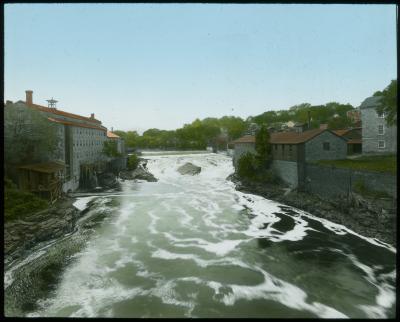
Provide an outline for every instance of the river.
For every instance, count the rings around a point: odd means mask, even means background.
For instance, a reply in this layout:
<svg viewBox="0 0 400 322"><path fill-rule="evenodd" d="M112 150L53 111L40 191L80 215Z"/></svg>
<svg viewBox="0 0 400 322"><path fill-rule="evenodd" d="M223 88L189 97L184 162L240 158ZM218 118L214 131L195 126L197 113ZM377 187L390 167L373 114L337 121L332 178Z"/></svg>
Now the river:
<svg viewBox="0 0 400 322"><path fill-rule="evenodd" d="M42 276L41 285L46 291L32 303L16 313L11 308L12 299L5 303L7 315L95 317L262 317L305 318L309 317L332 318L395 318L396 249L382 242L359 235L342 226L290 207L257 196L236 191L232 182L225 180L233 171L231 158L220 154L187 154L153 155L144 156L149 159L147 166L159 182L123 182L123 192L113 194L80 198L75 204L83 209L90 199L94 203L89 211L105 213L104 219L91 228L91 233L76 232L74 239L81 233L81 245L74 253L59 249L64 264L53 267L51 274ZM17 294L24 287L10 287L15 283L24 284L24 273L19 273L20 262L18 268L14 268L13 279L8 269L6 296L21 303L23 296ZM187 161L202 167L201 174L194 176L182 176L175 170ZM30 268L38 257L54 246L36 250L24 265ZM37 287L38 282L31 279L30 289Z"/></svg>

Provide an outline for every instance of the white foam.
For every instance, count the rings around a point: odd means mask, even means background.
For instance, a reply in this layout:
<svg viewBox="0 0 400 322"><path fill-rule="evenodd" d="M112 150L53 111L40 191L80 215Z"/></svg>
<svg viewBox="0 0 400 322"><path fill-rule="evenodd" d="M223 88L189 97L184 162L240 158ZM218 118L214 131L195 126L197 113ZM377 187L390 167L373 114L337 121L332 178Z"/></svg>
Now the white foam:
<svg viewBox="0 0 400 322"><path fill-rule="evenodd" d="M97 196L89 196L87 197L83 197L77 198L77 200L72 205L81 211L87 208L87 204Z"/></svg>

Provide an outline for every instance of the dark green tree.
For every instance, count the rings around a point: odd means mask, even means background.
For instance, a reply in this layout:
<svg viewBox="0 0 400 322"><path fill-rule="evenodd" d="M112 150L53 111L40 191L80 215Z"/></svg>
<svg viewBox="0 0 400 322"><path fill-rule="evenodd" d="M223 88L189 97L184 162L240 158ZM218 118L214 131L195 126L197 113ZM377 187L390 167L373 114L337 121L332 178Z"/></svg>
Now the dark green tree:
<svg viewBox="0 0 400 322"><path fill-rule="evenodd" d="M384 113L387 125L391 126L397 124L397 78L396 80L392 80L390 84L382 91L378 91L374 93L374 96L381 96L380 103L381 105L376 109L378 113Z"/></svg>
<svg viewBox="0 0 400 322"><path fill-rule="evenodd" d="M271 155L272 147L270 141L270 135L265 125L262 125L260 129L257 132L255 138L255 149L257 153L256 158L261 168L268 168L272 159L272 153Z"/></svg>

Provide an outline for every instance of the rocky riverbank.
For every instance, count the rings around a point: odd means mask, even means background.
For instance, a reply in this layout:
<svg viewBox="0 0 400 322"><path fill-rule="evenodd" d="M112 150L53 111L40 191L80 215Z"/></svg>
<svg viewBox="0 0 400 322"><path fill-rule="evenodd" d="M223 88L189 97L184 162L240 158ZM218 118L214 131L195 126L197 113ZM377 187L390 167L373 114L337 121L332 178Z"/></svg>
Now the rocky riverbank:
<svg viewBox="0 0 400 322"><path fill-rule="evenodd" d="M380 240L394 246L396 245L396 209L386 202L378 200L366 199L357 194L353 194L348 198L343 198L332 200L324 200L314 195L296 190L291 190L285 186L273 184L258 183L246 180L240 180L236 175L232 175L227 178L236 184L236 189L242 192L251 193L300 209L318 217L327 219L335 223L341 224L362 235Z"/></svg>
<svg viewBox="0 0 400 322"><path fill-rule="evenodd" d="M81 211L73 206L75 199L65 197L60 199L48 209L26 216L22 219L18 219L4 223L4 252L5 264L23 256L33 247L39 243L61 237L68 233L72 232L75 228L75 224L78 219L82 215Z"/></svg>

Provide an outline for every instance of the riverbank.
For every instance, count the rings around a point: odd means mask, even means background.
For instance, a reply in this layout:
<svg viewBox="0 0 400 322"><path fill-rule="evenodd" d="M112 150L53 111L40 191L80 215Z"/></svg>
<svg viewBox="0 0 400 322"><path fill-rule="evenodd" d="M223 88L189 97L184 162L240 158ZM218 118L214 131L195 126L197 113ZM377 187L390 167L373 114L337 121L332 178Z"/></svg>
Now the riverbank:
<svg viewBox="0 0 400 322"><path fill-rule="evenodd" d="M73 206L74 198L62 197L47 209L26 216L22 219L18 219L4 222L4 254L5 264L24 256L34 246L41 242L59 238L71 232L75 229L75 223L82 215L81 211Z"/></svg>
<svg viewBox="0 0 400 322"><path fill-rule="evenodd" d="M314 195L308 193L290 189L281 185L259 183L246 180L240 180L235 174L227 178L236 184L236 190L243 192L255 194L271 200L291 206L310 213L315 216L329 220L335 223L341 224L358 233L367 237L375 238L396 247L396 213L397 209L390 206L385 202L375 199L366 199L357 194L352 194L349 199L324 200Z"/></svg>

